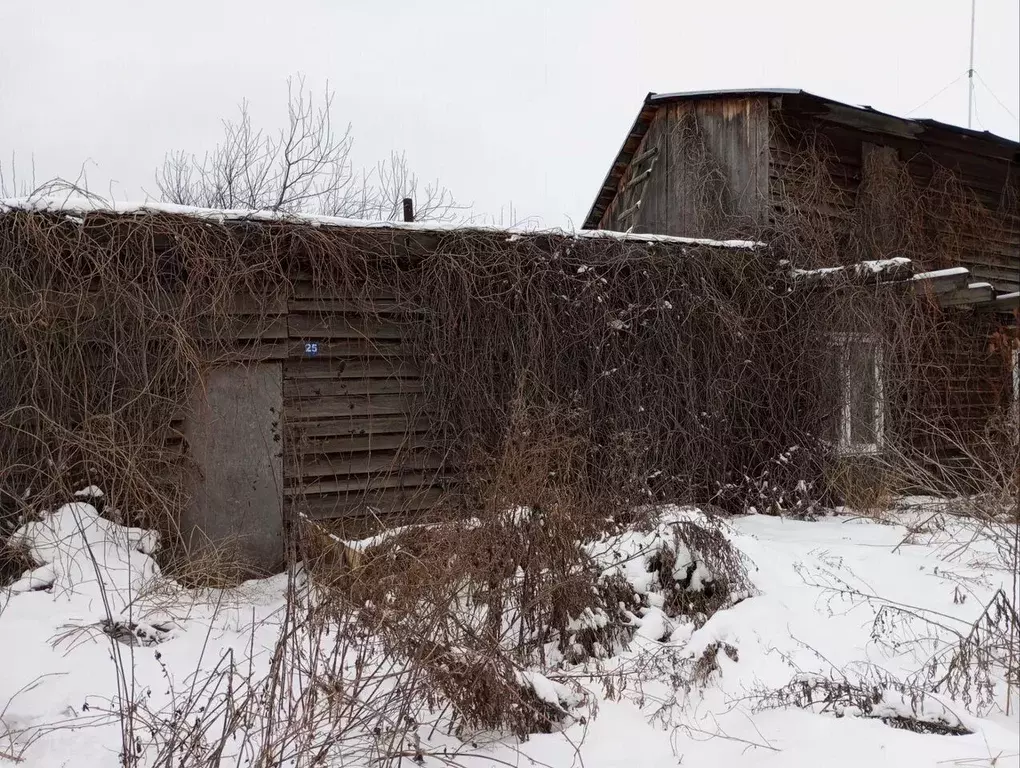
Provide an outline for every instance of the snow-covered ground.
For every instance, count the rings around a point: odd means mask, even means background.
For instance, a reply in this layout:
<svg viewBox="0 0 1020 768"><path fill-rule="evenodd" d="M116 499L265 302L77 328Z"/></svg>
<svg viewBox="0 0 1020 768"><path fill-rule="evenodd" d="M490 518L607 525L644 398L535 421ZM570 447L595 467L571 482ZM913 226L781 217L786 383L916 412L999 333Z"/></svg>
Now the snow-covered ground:
<svg viewBox="0 0 1020 768"><path fill-rule="evenodd" d="M745 560L753 592L703 623L670 619L637 556L658 533L626 533L601 548L605 562L650 597L633 619L638 628L628 648L606 659L525 671L521 678L543 699L563 699L562 691L579 685L588 698L564 730L519 741L495 735L458 740L427 728L420 729L419 764L477 766L785 766L1020 766L1020 726L1016 693L1007 716L1005 686L992 675L991 689L917 694L928 672L945 660L955 633L965 633L1000 588L1015 601L1013 576L991 540L966 523L923 506L906 506L892 524L844 514L807 522L760 515L725 522L728 537ZM156 543L152 535L105 521L88 503L74 502L14 534L42 565L0 594L0 765L19 760L23 766L96 768L118 764L124 724L116 715L118 701L137 701L138 722L157 712L166 721L225 658L240 660L258 675L268 669L285 610L288 579L281 576L227 590L189 591L164 578L150 555ZM865 685L874 695L867 714L843 703L818 703L841 686ZM898 716L971 732L964 735L923 734L893 727ZM710 576L691 553L682 553L675 567L691 574L690 583ZM144 727L139 728L139 765L156 764ZM664 527L698 513L674 509L663 512Z"/></svg>

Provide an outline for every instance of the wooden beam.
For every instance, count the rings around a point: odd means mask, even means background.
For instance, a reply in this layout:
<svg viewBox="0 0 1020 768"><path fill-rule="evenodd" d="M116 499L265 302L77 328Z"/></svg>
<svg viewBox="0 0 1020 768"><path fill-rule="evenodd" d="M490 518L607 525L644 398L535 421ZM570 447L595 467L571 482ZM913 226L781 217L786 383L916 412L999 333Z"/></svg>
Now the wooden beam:
<svg viewBox="0 0 1020 768"><path fill-rule="evenodd" d="M864 284L897 282L913 278L913 264L909 259L900 257L886 260L866 261L843 266L818 268L809 270L793 269L790 278L796 283L834 286L842 284Z"/></svg>
<svg viewBox="0 0 1020 768"><path fill-rule="evenodd" d="M424 486L434 485L445 479L456 479L455 472L444 475L435 471L429 472L395 473L347 477L337 480L325 480L283 488L284 497L301 497L307 494L347 494L358 491L371 491L392 488L403 488L417 491Z"/></svg>
<svg viewBox="0 0 1020 768"><path fill-rule="evenodd" d="M637 155L630 163L631 167L635 167L646 160L657 155L659 151L658 146L654 146Z"/></svg>
<svg viewBox="0 0 1020 768"><path fill-rule="evenodd" d="M990 310L996 312L1011 312L1016 309L1020 308L1020 292L1012 292L1010 293L1000 294L990 301L979 304L976 308L983 310Z"/></svg>
<svg viewBox="0 0 1020 768"><path fill-rule="evenodd" d="M371 434L356 436L309 439L294 448L295 453L303 457L314 457L332 454L352 454L378 451L399 450L407 451L422 448L427 448L434 442L427 432L413 433Z"/></svg>
<svg viewBox="0 0 1020 768"><path fill-rule="evenodd" d="M288 410L288 415L296 421L303 420L307 421L333 418L339 421L349 418L372 416L393 416L414 414L416 409L415 396L398 394L369 395L326 396L311 398L291 398L285 393L284 405Z"/></svg>
<svg viewBox="0 0 1020 768"><path fill-rule="evenodd" d="M970 278L969 270L965 267L952 268L916 274L912 278L915 284L915 291L922 293L944 294L966 288Z"/></svg>
<svg viewBox="0 0 1020 768"><path fill-rule="evenodd" d="M654 163L649 168L633 178L624 185L624 190L626 190L636 186L647 180L654 170Z"/></svg>
<svg viewBox="0 0 1020 768"><path fill-rule="evenodd" d="M423 416L391 415L375 415L344 418L329 416L316 419L299 421L295 413L285 412L288 439L299 443L304 439L312 440L316 438L340 438L387 434L405 434L428 431L430 427L429 419Z"/></svg>
<svg viewBox="0 0 1020 768"><path fill-rule="evenodd" d="M991 301L996 297L991 283L971 283L967 287L939 296L939 304L944 307L976 305Z"/></svg>
<svg viewBox="0 0 1020 768"><path fill-rule="evenodd" d="M445 467L450 457L441 451L405 449L345 454L302 454L287 473L287 481L293 481L293 485L309 484L322 480L349 481L351 477L377 473L382 476L405 474L411 471L438 470Z"/></svg>
<svg viewBox="0 0 1020 768"><path fill-rule="evenodd" d="M640 209L641 203L642 202L639 198L636 202L620 214L621 221L625 219Z"/></svg>
<svg viewBox="0 0 1020 768"><path fill-rule="evenodd" d="M285 379L284 390L286 399L291 400L318 399L322 397L341 397L349 395L365 395L420 394L423 390L421 380L416 378L399 378L355 379L339 377L335 379Z"/></svg>

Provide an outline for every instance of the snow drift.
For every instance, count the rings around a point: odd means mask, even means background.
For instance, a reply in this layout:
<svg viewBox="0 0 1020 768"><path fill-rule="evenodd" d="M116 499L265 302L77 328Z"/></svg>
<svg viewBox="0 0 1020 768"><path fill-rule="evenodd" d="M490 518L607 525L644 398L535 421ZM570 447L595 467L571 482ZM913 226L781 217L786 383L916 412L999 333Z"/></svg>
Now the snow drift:
<svg viewBox="0 0 1020 768"><path fill-rule="evenodd" d="M152 557L159 542L151 532L119 527L79 500L18 528L11 541L27 548L36 566L4 590L0 634L8 664L0 694L0 757L29 766L106 766L117 760L133 765L288 765L375 764L462 765L523 764L608 766L743 765L1017 765L1016 689L989 656L970 687L952 687L931 665L964 663L955 649L999 594L1011 596L1012 575L992 544L957 518L907 509L892 525L835 515L813 523L754 515L714 524L696 509L663 508L650 529L628 529L582 545L608 586L527 664L482 679L511 681L523 706L544 707L548 732L519 736L467 728L450 710L453 699L418 685L415 660L383 643L385 604L344 612L316 599L312 581L299 571L225 590L186 590L165 576ZM473 651L431 638L451 673ZM484 618L467 598L461 605L465 627ZM400 535L362 547L369 551Z"/></svg>

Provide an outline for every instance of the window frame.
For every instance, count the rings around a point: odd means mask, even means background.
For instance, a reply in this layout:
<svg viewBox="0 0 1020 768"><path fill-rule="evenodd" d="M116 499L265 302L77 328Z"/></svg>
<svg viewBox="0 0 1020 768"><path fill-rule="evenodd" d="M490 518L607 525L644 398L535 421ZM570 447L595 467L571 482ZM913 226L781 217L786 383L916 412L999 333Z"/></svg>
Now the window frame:
<svg viewBox="0 0 1020 768"><path fill-rule="evenodd" d="M836 414L835 442L831 445L840 455L853 456L878 455L885 447L885 422L884 353L881 337L876 334L860 332L855 333L835 332L829 334L831 347L835 350L839 384ZM874 353L873 373L875 388L872 423L876 440L871 443L854 443L852 433L852 368L847 352L850 343L862 343L870 345Z"/></svg>

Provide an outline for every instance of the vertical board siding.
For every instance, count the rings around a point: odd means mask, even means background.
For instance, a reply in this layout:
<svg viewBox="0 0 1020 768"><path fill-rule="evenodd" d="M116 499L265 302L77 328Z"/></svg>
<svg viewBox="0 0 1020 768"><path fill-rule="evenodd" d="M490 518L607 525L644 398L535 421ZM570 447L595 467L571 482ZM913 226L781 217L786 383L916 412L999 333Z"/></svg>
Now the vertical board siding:
<svg viewBox="0 0 1020 768"><path fill-rule="evenodd" d="M653 148L658 148L657 162L644 190L641 207L633 222L633 231L692 237L724 237L757 229L766 219L769 181L769 138L768 101L763 98L733 98L669 104L659 108L635 151L635 156ZM631 223L622 220L621 214L632 202L625 193L618 193L608 207L599 226L605 229L626 230ZM692 164L682 140L691 136L698 136L700 159ZM636 169L628 167L621 178L618 189L622 192L633 177ZM721 201L721 211L707 211L705 203L709 198L717 208Z"/></svg>

